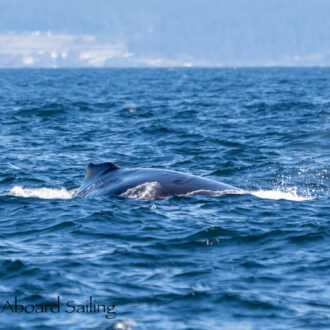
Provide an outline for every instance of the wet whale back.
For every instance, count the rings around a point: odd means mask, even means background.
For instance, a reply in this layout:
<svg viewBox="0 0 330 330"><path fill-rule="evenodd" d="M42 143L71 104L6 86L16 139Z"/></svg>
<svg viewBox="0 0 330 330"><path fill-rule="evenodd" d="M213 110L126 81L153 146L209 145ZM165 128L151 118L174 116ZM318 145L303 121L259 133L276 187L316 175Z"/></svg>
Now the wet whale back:
<svg viewBox="0 0 330 330"><path fill-rule="evenodd" d="M75 195L79 197L114 196L120 196L128 190L144 184L153 183L158 183L160 198L200 191L212 191L235 190L240 190L240 189L223 183L205 178L184 173L165 169L143 168L139 168L131 169L118 167L115 163L106 162L108 163L96 164L90 163L86 168L86 173L84 182Z"/></svg>
<svg viewBox="0 0 330 330"><path fill-rule="evenodd" d="M238 188L216 181L201 177L193 175L175 171L158 169L140 169L143 174L147 178L149 182L159 182L161 186L164 190L164 194L168 196L181 195L196 191L204 190L205 191L213 191L234 190L238 190Z"/></svg>

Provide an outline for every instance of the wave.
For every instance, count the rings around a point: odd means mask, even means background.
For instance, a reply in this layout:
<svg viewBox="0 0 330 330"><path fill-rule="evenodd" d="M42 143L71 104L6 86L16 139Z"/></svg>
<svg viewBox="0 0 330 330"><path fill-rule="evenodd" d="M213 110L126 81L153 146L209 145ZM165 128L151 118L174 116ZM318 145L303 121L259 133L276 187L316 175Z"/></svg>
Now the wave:
<svg viewBox="0 0 330 330"><path fill-rule="evenodd" d="M269 190L258 190L260 191L248 192L251 194L255 196L260 198L267 199L280 200L280 199L292 201L306 201L313 200L315 197L311 195L307 194L308 195L298 195L297 190L297 188L291 188L291 189L284 191L279 190L281 189Z"/></svg>
<svg viewBox="0 0 330 330"><path fill-rule="evenodd" d="M15 186L9 191L10 192L4 195L11 196L22 197L26 198L35 197L43 199L68 199L72 198L74 193L77 189L67 190L67 189L63 187L59 189L41 187L43 188L24 188L20 186Z"/></svg>
<svg viewBox="0 0 330 330"><path fill-rule="evenodd" d="M312 200L316 197L309 194L303 195L298 194L296 188L292 188L284 191L279 189L269 190L247 191L238 191L228 190L220 191L198 190L185 194L177 195L180 197L189 197L198 195L219 196L231 194L232 195L241 195L249 194L264 199L280 200L299 201L307 201ZM1 196L11 196L28 198L35 197L43 199L71 199L77 189L69 190L63 187L59 189L42 187L43 188L24 188L20 186L15 186L7 193ZM168 197L162 196L160 183L156 182L148 182L129 189L119 196L126 197L138 200L150 201L155 200L167 199Z"/></svg>

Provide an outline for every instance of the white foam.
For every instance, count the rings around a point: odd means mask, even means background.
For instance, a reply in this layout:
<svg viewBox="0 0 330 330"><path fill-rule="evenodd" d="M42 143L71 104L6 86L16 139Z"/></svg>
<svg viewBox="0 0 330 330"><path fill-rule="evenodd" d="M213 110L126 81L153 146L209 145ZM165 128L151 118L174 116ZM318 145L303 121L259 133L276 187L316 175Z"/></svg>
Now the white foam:
<svg viewBox="0 0 330 330"><path fill-rule="evenodd" d="M307 196L298 195L296 188L285 191L277 190L278 189L272 190L246 191L240 191L228 190L220 191L198 190L179 196L186 197L198 195L221 196L227 194L250 194L260 198L268 199L279 200L301 201L313 200L315 197L309 195Z"/></svg>
<svg viewBox="0 0 330 330"><path fill-rule="evenodd" d="M315 197L310 194L306 195L298 195L296 187L283 191L279 189L269 190L247 191L233 191L229 190L221 191L197 190L186 194L178 195L181 197L188 197L198 195L221 196L227 194L250 194L259 198L278 200L303 201L313 200ZM41 187L43 188L24 188L20 186L14 186L9 192L3 195L28 198L33 197L44 199L71 199L77 189L68 190L63 187L59 189ZM141 200L148 200L146 201L165 199L165 197L161 193L161 185L157 182L148 182L129 189L120 196Z"/></svg>
<svg viewBox="0 0 330 330"><path fill-rule="evenodd" d="M251 194L257 197L267 199L280 200L280 199L292 201L305 201L312 200L316 197L314 197L310 195L305 196L301 195L298 195L297 190L296 188L292 188L290 189L285 191L277 190L279 189L271 190L261 190L252 192L248 192Z"/></svg>
<svg viewBox="0 0 330 330"><path fill-rule="evenodd" d="M9 193L5 195L28 198L31 197L37 197L43 199L68 199L72 198L73 195L76 190L77 189L69 190L65 189L67 188L62 187L61 189L47 188L24 188L20 186L14 186L9 192Z"/></svg>

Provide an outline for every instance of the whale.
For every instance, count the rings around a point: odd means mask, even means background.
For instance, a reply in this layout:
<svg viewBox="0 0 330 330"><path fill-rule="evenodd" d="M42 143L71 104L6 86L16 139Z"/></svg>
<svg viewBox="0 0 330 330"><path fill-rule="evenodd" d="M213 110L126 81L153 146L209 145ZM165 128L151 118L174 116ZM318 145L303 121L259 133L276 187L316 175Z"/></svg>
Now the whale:
<svg viewBox="0 0 330 330"><path fill-rule="evenodd" d="M86 168L84 181L80 187L75 193L75 197L129 196L127 192L152 184L156 187L157 193L153 199L163 199L173 196L201 194L206 195L210 193L227 191L232 193L244 191L239 188L220 182L206 178L194 175L166 169L156 168L121 168L116 163L109 162L99 164L89 163Z"/></svg>

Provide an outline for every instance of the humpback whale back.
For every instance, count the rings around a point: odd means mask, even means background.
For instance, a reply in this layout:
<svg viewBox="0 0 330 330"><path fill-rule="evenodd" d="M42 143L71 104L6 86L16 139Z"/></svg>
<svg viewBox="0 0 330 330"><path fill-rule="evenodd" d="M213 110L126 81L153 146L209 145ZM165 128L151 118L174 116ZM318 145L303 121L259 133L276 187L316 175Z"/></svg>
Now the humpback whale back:
<svg viewBox="0 0 330 330"><path fill-rule="evenodd" d="M121 168L115 164L107 161L106 163L96 164L91 163L87 165L86 170L85 179L82 185L74 195L78 197L120 196L126 192L136 188L139 190L143 187L144 189L152 186L157 188L157 199L165 198L176 195L182 195L194 193L199 194L207 194L220 191L241 191L241 189L213 180L184 173L165 169L149 168Z"/></svg>

